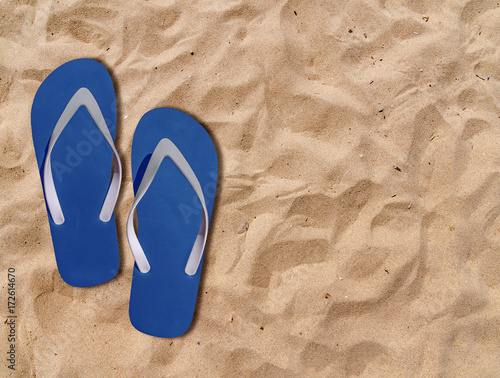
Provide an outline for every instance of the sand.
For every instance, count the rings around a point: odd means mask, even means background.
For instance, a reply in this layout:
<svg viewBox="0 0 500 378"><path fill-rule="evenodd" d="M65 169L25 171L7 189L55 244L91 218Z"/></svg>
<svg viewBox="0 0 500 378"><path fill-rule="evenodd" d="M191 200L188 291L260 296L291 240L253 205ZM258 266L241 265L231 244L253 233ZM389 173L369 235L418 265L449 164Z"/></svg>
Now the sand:
<svg viewBox="0 0 500 378"><path fill-rule="evenodd" d="M0 332L0 375L50 377L134 377L138 376L219 377L243 376L388 377L436 376L491 377L500 375L500 174L500 7L497 0L231 1L81 1L19 0L0 3L0 153L1 229L0 283L3 291L0 312L7 319L7 268L16 269L16 371L8 370L8 324ZM216 143L220 161L218 190L194 322L187 334L175 339L154 338L135 331L128 319L128 301L134 262L123 230L133 198L130 165L131 144L135 127L144 113L155 107L173 107L191 114L206 128ZM80 57L96 58L111 71L118 99L117 147L124 167L123 184L116 212L121 259L119 275L108 283L85 289L70 287L63 282L56 267L44 199L31 138L30 111L32 100L41 81L59 65Z"/></svg>

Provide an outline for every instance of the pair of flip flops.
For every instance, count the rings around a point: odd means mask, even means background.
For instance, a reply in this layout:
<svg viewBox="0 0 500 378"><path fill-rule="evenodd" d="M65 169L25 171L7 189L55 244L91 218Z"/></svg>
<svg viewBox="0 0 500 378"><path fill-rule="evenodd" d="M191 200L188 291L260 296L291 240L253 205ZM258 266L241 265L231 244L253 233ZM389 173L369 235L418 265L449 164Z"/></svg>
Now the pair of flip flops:
<svg viewBox="0 0 500 378"><path fill-rule="evenodd" d="M129 307L130 320L136 329L147 334L162 337L176 337L186 332L192 321L197 295L204 252L217 183L218 161L215 146L205 129L192 117L180 111L167 108L157 108L143 115L134 133L131 164L135 197L127 222L127 237L136 262L134 267ZM43 81L34 98L31 115L33 140L41 178L58 269L63 280L71 286L88 287L107 282L117 274L119 266L119 254L114 209L119 194L122 174L121 162L114 144L116 132L116 99L111 77L103 65L92 59L78 59L60 66ZM137 209L138 236L134 230L133 216Z"/></svg>

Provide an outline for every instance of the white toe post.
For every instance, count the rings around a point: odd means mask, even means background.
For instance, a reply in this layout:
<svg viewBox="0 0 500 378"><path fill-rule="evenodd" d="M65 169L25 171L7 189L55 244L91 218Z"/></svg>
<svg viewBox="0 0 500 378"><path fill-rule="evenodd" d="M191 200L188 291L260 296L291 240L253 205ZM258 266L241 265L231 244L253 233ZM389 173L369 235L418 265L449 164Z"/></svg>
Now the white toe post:
<svg viewBox="0 0 500 378"><path fill-rule="evenodd" d="M185 267L185 273L189 275L194 275L197 271L201 261L206 243L208 231L209 220L203 192L200 184L195 174L187 161L179 150L169 138L163 138L157 145L151 157L143 177L136 194L127 222L127 235L130 247L136 261L137 266L141 273L147 273L150 269L150 265L135 232L133 224L133 217L134 211L140 201L148 189L152 182L164 158L169 157L177 166L192 186L200 201L203 209L203 216L200 228Z"/></svg>
<svg viewBox="0 0 500 378"><path fill-rule="evenodd" d="M119 192L121 183L122 172L120 160L108 127L98 104L91 92L86 88L81 87L73 96L66 106L59 119L56 124L50 139L44 165L43 180L47 205L51 217L55 224L62 225L65 220L64 216L55 187L52 173L51 160L51 153L56 142L63 130L76 112L81 106L85 106L91 116L113 151L114 166L113 173L110 185L102 207L100 212L99 217L103 222L107 222L111 219Z"/></svg>

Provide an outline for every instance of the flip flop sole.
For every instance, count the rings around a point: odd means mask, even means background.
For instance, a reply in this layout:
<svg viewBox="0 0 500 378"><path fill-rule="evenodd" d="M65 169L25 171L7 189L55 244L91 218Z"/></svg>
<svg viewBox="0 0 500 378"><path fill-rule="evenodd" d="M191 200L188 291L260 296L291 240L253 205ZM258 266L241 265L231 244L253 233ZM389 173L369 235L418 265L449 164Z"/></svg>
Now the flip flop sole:
<svg viewBox="0 0 500 378"><path fill-rule="evenodd" d="M86 108L82 106L78 109L60 135L52 151L51 163L53 177L58 198L65 217L64 223L60 225L55 224L47 208L49 221L58 269L63 280L71 286L86 287L100 284L113 278L119 269L119 254L114 214L108 222L104 222L99 219L99 214L110 183L113 152ZM90 59L78 59L64 64L52 72L41 84L34 98L31 114L32 134L36 156L43 184L43 169L50 139L58 120L69 101L80 88L87 88L97 101L113 139L116 131L116 102L113 84L110 76L105 67L98 62Z"/></svg>
<svg viewBox="0 0 500 378"><path fill-rule="evenodd" d="M138 238L152 269L146 273L141 273L136 265L134 269L129 310L130 319L135 328L144 333L160 337L177 337L186 332L191 325L196 302L201 272L202 262L194 275L186 274L185 267L202 222L202 207L195 191L181 171L169 158L164 158L148 190L137 207ZM185 113L174 109L160 108L146 113L140 121L135 131L132 149L132 172L136 193L152 153L160 140L167 138L171 140L185 157L198 179L204 194L209 220L211 215L214 203L218 171L218 161L215 147L209 135L197 121Z"/></svg>

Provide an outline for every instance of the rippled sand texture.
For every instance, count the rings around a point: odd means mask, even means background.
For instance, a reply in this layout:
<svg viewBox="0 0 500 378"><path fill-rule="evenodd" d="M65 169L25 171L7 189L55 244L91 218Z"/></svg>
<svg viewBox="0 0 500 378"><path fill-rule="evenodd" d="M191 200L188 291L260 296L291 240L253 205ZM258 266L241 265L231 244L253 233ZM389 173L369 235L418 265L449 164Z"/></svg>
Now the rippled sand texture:
<svg viewBox="0 0 500 378"><path fill-rule="evenodd" d="M376 377L445 376L489 377L500 376L500 253L500 118L500 7L497 0L233 1L71 1L28 0L0 2L0 66L1 284L5 291L7 267L17 268L18 345L16 376L134 377L148 371L150 376L261 376ZM194 324L184 337L162 340L139 333L128 322L128 302L133 262L123 229L133 197L129 162L133 132L142 114L155 107L174 107L190 113L204 125L216 142L220 160L219 187ZM43 78L62 63L82 56L98 59L111 70L119 102L117 145L126 171L117 213L122 263L118 277L108 283L84 290L63 284L56 268L45 207L31 138L30 111L32 99ZM0 350L7 349L6 327L2 327ZM2 358L1 375L10 374ZM6 314L5 299L0 312Z"/></svg>

